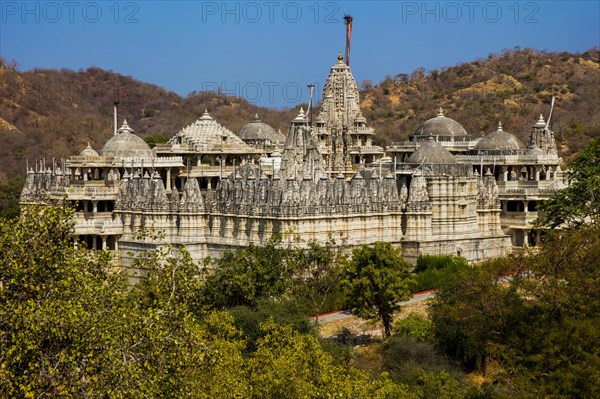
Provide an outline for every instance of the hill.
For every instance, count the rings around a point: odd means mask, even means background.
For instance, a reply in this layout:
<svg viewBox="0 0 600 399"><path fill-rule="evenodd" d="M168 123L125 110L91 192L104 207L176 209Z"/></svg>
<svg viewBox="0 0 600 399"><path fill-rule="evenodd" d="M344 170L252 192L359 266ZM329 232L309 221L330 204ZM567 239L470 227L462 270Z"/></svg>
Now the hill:
<svg viewBox="0 0 600 399"><path fill-rule="evenodd" d="M504 128L524 140L531 125L540 113L548 115L552 95L557 99L551 124L560 142L561 156L568 156L578 151L592 138L600 135L600 66L598 48L580 54L556 53L517 48L471 62L426 72L422 67L410 73L398 73L375 85L368 80L361 83L361 105L367 120L375 129L379 143L385 144L406 139L423 122L436 114L438 108L442 107L446 115L458 121L475 137L493 131L498 121L503 121ZM126 118L141 137L159 135L169 137L199 117L206 107L221 124L236 132L258 112L263 121L285 132L296 111L260 108L240 98L204 92L182 97L158 86L138 81L131 77L93 67L81 71L36 69L24 72L17 69L16 64L0 59L0 141L0 182L24 173L26 159L46 158L47 162L79 152L89 142L98 150L112 134L112 108L116 87L119 87L119 119Z"/></svg>
<svg viewBox="0 0 600 399"><path fill-rule="evenodd" d="M389 77L374 87L368 80L360 84L363 91L361 105L365 116L375 129L382 144L406 139L426 120L436 115L438 107L443 107L445 115L459 121L474 138L496 130L498 121L502 121L504 127L525 142L530 128L541 112L548 117L552 95L556 97L555 109L552 117L552 127L559 142L561 156L568 156L578 151L592 138L600 135L600 66L598 49L592 49L581 54L557 53L516 48L497 55L490 54L487 58L427 72L422 67L409 74L400 73Z"/></svg>
<svg viewBox="0 0 600 399"><path fill-rule="evenodd" d="M171 137L186 125L196 120L206 107L221 124L236 132L258 112L262 120L283 131L294 116L294 111L280 111L257 107L240 98L212 93L195 93L185 98L158 86L138 81L130 77L93 67L78 72L66 69L56 70L38 69L22 72L4 60L0 60L0 139L5 144L0 147L0 182L16 175L24 175L26 159L33 163L36 158L46 158L47 164L54 158L66 157L82 150L89 142L95 149L100 149L113 133L113 103L117 86L119 101L119 125L124 117L142 138L157 135Z"/></svg>

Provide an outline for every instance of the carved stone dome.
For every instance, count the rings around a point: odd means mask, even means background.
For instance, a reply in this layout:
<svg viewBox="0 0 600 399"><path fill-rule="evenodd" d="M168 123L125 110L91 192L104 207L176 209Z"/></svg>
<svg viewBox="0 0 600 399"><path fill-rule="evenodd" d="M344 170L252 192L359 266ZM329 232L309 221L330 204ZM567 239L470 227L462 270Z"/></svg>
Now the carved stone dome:
<svg viewBox="0 0 600 399"><path fill-rule="evenodd" d="M451 141L468 141L470 138L464 127L454 120L444 116L442 108L440 110L436 117L429 119L416 130L413 136L416 140L427 140L427 137L432 136L438 140Z"/></svg>
<svg viewBox="0 0 600 399"><path fill-rule="evenodd" d="M91 147L89 143L88 143L87 147L79 154L79 156L84 157L99 157L99 154Z"/></svg>
<svg viewBox="0 0 600 399"><path fill-rule="evenodd" d="M102 155L106 157L123 158L154 158L155 156L153 152L145 141L136 135L132 134L133 130L128 125L126 120L125 120L122 127L118 130L118 134L110 139L104 146L102 150Z"/></svg>
<svg viewBox="0 0 600 399"><path fill-rule="evenodd" d="M279 142L283 142L285 138L280 135L269 125L261 121L257 113L253 119L250 123L243 126L238 133L238 135L242 140L255 142L258 141L267 141L273 143Z"/></svg>
<svg viewBox="0 0 600 399"><path fill-rule="evenodd" d="M479 140L479 141L474 148L477 151L506 151L521 150L525 148L524 144L516 137L512 134L503 130L500 122L499 122L497 131L488 134Z"/></svg>
<svg viewBox="0 0 600 399"><path fill-rule="evenodd" d="M426 142L422 143L420 147L413 153L409 157L406 162L410 164L454 164L457 162L453 155L431 136L430 136Z"/></svg>

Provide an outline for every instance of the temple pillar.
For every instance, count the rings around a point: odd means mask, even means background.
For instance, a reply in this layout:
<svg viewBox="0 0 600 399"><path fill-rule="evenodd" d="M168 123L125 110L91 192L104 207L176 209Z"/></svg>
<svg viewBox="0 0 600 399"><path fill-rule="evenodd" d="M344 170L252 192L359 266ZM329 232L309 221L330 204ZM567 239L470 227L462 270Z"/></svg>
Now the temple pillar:
<svg viewBox="0 0 600 399"><path fill-rule="evenodd" d="M540 168L538 167L534 167L535 171L535 180L538 181L540 180Z"/></svg>
<svg viewBox="0 0 600 399"><path fill-rule="evenodd" d="M92 201L93 207L92 211L94 214L98 212L98 201Z"/></svg>
<svg viewBox="0 0 600 399"><path fill-rule="evenodd" d="M101 236L102 244L102 249L103 251L107 250L107 237L105 236Z"/></svg>
<svg viewBox="0 0 600 399"><path fill-rule="evenodd" d="M171 170L169 167L166 171L166 191L171 191Z"/></svg>

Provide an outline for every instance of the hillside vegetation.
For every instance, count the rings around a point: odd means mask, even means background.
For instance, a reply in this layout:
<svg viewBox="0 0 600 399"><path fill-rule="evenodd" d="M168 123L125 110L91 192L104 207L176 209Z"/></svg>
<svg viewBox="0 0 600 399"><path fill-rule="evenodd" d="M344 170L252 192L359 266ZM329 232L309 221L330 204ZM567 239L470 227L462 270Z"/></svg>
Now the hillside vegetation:
<svg viewBox="0 0 600 399"><path fill-rule="evenodd" d="M362 82L362 109L368 121L375 129L381 144L404 140L423 122L436 114L439 107L443 107L446 115L457 120L475 137L494 130L499 119L507 130L524 140L529 129L540 113L548 114L552 95L557 98L552 123L560 144L561 155L568 156L578 151L593 137L600 136L600 74L599 51L595 49L577 54L514 49L471 62L428 72L421 68L409 74L398 73L375 85L369 81ZM284 132L297 111L260 108L241 98L211 93L193 93L185 98L155 85L141 82L130 77L93 67L81 71L36 69L23 72L18 70L15 63L0 59L0 138L4 142L0 149L0 182L24 173L26 159L46 158L47 164L54 158L66 157L80 151L89 143L98 150L112 134L112 108L115 95L115 88L119 87L119 119L126 118L141 137L157 135L170 136L199 117L206 107L221 124L236 132L258 112L263 121Z"/></svg>
<svg viewBox="0 0 600 399"><path fill-rule="evenodd" d="M591 138L600 136L600 66L598 49L592 49L581 54L557 53L516 48L497 55L490 54L487 58L427 72L422 67L409 74L400 73L389 77L374 87L368 80L361 83L363 92L361 105L365 116L375 129L382 144L405 139L411 134L426 120L435 116L439 107L443 107L445 115L459 121L474 138L496 130L498 121L502 121L504 128L525 142L530 128L541 112L547 119L552 96L557 97L551 123L559 143L560 155L568 156L580 150Z"/></svg>
<svg viewBox="0 0 600 399"><path fill-rule="evenodd" d="M183 127L196 120L206 108L219 123L236 132L258 112L263 121L283 131L294 116L295 110L281 111L257 107L241 98L210 93L193 93L185 98L158 86L138 81L130 77L93 67L78 72L66 69L56 70L37 69L22 72L0 59L0 137L4 144L0 148L0 183L17 174L24 174L26 159L33 163L36 158L46 158L46 166L55 158L66 157L80 152L89 143L96 149L100 149L113 133L113 104L117 86L119 99L119 126L125 117L137 134L144 138L156 135L171 137Z"/></svg>

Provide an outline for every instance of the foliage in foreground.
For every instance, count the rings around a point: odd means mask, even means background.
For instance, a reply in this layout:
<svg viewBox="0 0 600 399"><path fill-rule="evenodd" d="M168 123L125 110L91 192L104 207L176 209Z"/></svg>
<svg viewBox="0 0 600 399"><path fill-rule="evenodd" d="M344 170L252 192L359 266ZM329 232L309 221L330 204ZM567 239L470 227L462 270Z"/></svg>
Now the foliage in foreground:
<svg viewBox="0 0 600 399"><path fill-rule="evenodd" d="M322 270L330 254L304 257L295 252L282 256L266 251L267 259L284 260L263 276L248 270L246 277L264 288L243 290L245 305L208 307L204 271L183 251L154 252L137 261L149 271L147 278L133 288L128 285L126 275L110 268L110 260L103 254L75 248L69 211L58 207L30 207L15 222L0 221L0 390L8 397L106 397L295 398L300 397L383 398L600 397L596 381L600 380L600 292L600 230L589 226L551 236L540 252L526 258L502 259L462 271L442 286L431 306L431 321L413 315L396 323L393 336L383 342L381 374L358 370L326 351L302 317L291 317L289 313L300 313L294 301L306 294L291 270ZM409 265L399 264L397 253L383 244L356 250L357 256L346 264L346 273L353 270L367 293L387 293L390 285L370 283L403 281L397 290L403 292L411 278ZM452 363L457 361L464 370L480 370L493 382L480 389L467 382ZM242 251L231 256L249 266L268 266L257 252ZM275 276L285 280L269 288L266 282ZM498 279L505 274L525 271L508 281ZM437 353L431 339L451 361ZM334 280L339 270L330 271Z"/></svg>
<svg viewBox="0 0 600 399"><path fill-rule="evenodd" d="M403 385L394 383L384 375L372 377L366 372L339 365L320 345L316 337L268 320L260 325L261 333L252 351L246 351L246 337L235 325L235 319L226 311L205 311L199 308L202 271L184 251L169 251L167 257L157 253L139 260L149 271L147 278L137 286L129 288L125 274L110 269L109 257L75 248L72 233L71 211L56 207L30 207L16 223L0 222L0 316L0 392L9 397L115 397L268 398L329 397L352 398L414 398Z"/></svg>
<svg viewBox="0 0 600 399"><path fill-rule="evenodd" d="M500 371L492 373L492 377L505 388L505 395L526 398L550 397L557 398L600 398L600 329L600 229L592 226L583 226L577 229L552 234L539 252L523 258L499 260L461 273L442 287L431 305L430 312L438 346L447 354L460 362L465 369L477 369L483 372ZM508 273L517 273L510 282L499 278Z"/></svg>

